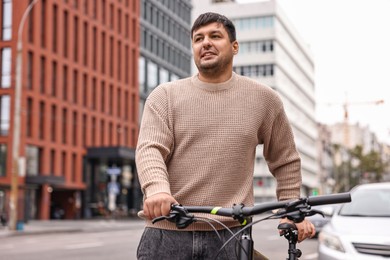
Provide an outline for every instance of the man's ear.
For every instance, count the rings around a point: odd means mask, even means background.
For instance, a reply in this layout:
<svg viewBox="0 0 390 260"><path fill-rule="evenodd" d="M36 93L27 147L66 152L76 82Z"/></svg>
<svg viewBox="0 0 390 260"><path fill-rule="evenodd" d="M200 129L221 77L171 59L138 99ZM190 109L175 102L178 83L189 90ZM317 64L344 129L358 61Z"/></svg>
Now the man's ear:
<svg viewBox="0 0 390 260"><path fill-rule="evenodd" d="M239 49L239 45L237 41L235 41L232 43L233 53L235 55L238 53Z"/></svg>

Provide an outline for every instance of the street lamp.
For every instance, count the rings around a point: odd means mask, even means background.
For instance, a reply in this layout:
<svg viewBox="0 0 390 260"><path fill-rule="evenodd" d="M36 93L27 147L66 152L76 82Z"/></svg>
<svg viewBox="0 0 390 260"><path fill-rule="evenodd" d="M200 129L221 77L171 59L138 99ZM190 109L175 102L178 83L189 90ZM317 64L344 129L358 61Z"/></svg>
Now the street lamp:
<svg viewBox="0 0 390 260"><path fill-rule="evenodd" d="M19 24L17 37L17 41L16 72L15 76L16 78L14 100L13 132L12 153L13 162L12 173L11 187L10 202L10 215L9 228L12 230L16 230L17 219L18 189L19 165L20 132L21 111L21 101L22 79L22 37L23 27L26 20L29 14L33 7L39 0L33 0L27 7L23 14Z"/></svg>

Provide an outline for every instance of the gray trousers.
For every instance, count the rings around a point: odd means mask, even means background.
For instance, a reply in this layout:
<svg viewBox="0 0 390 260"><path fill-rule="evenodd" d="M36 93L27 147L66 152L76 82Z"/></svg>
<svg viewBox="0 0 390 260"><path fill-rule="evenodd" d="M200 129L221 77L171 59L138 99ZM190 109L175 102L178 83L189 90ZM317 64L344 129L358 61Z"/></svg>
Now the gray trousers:
<svg viewBox="0 0 390 260"><path fill-rule="evenodd" d="M228 243L216 258L216 256L223 244L231 237L231 233L226 230L219 230L218 232L221 237L222 241L220 239L214 231L179 231L165 230L153 228L145 228L144 232L139 243L137 253L137 259L142 260L204 260L209 259L228 260L237 259L239 247L235 239ZM237 232L240 228L232 228L233 233Z"/></svg>

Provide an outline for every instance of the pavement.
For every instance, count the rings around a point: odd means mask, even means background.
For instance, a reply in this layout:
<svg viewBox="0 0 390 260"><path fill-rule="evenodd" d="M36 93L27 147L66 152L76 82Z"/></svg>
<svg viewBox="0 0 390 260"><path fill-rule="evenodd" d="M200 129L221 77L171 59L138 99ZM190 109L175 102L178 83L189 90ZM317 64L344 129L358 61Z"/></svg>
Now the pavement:
<svg viewBox="0 0 390 260"><path fill-rule="evenodd" d="M0 226L0 239L4 237L22 235L46 234L50 233L81 232L100 232L110 230L123 230L136 229L143 228L144 221L138 218L134 217L135 218L122 219L118 220L114 219L102 219L80 220L31 220L23 224L20 230L9 230L9 227Z"/></svg>

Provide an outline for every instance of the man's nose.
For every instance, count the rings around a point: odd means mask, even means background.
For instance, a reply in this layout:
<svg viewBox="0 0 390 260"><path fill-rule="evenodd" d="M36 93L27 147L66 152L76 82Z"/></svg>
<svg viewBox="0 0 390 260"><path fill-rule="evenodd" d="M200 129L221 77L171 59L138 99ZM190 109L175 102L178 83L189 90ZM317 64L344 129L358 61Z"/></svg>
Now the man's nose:
<svg viewBox="0 0 390 260"><path fill-rule="evenodd" d="M202 45L203 48L208 48L212 45L209 37L205 37L203 40Z"/></svg>

